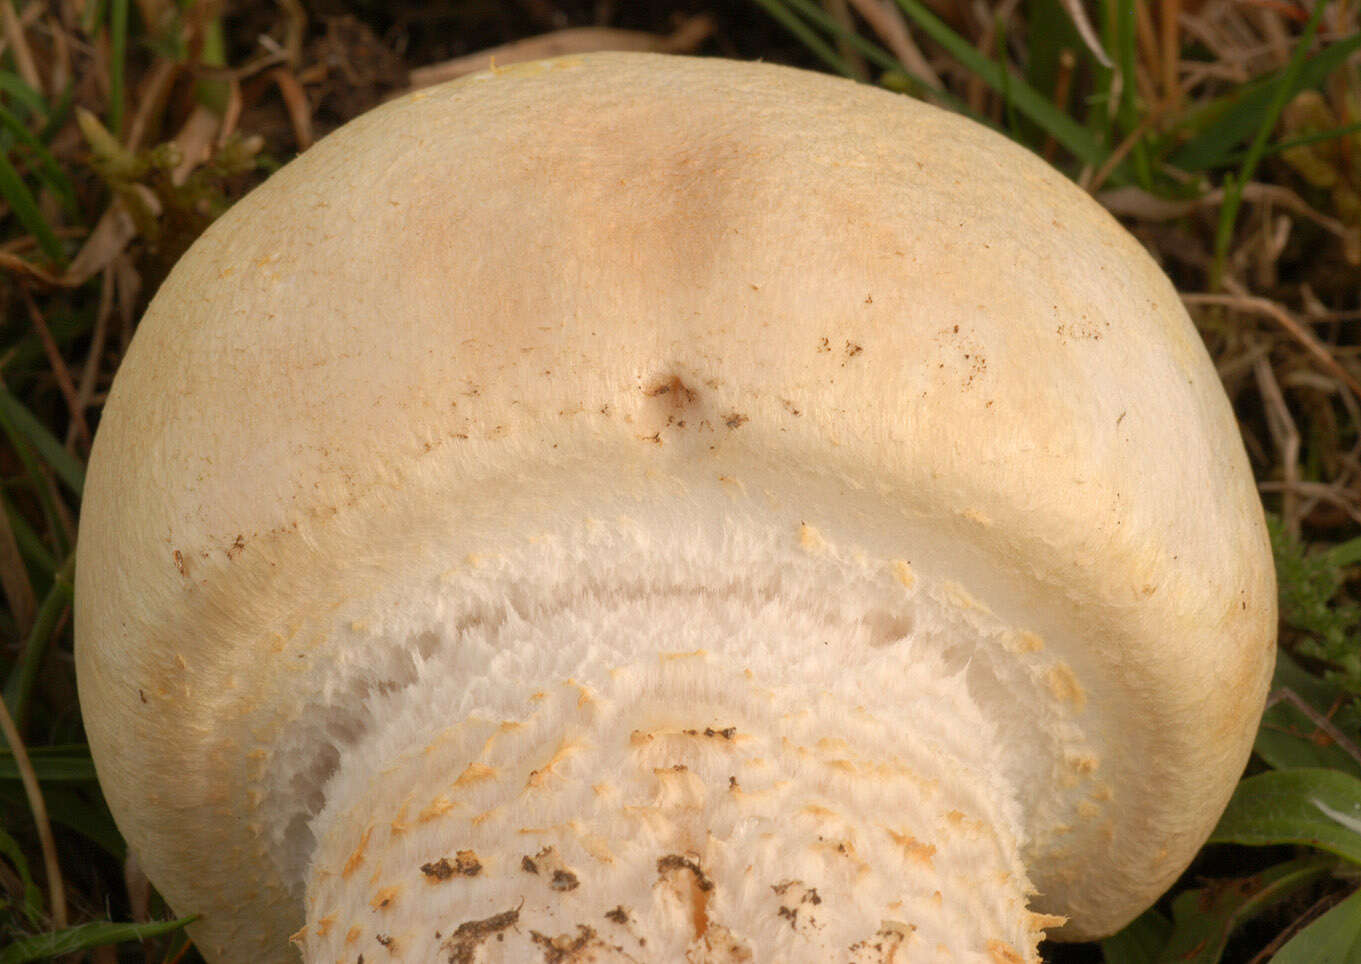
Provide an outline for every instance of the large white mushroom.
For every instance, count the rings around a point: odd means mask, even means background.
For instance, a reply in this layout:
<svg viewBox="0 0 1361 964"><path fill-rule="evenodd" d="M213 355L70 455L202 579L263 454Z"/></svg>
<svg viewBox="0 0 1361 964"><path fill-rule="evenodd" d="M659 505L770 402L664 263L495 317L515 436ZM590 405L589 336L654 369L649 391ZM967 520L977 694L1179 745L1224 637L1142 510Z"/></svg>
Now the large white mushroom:
<svg viewBox="0 0 1361 964"><path fill-rule="evenodd" d="M498 69L406 97L350 123L278 173L213 226L178 265L147 312L110 395L90 465L77 577L77 657L84 718L104 791L131 846L211 961L305 961L1034 961L1043 930L1076 939L1116 930L1167 888L1208 834L1247 758L1273 660L1275 586L1262 515L1229 404L1174 290L1140 246L1079 189L1019 147L969 121L872 88L774 66L638 55L596 55Z"/></svg>

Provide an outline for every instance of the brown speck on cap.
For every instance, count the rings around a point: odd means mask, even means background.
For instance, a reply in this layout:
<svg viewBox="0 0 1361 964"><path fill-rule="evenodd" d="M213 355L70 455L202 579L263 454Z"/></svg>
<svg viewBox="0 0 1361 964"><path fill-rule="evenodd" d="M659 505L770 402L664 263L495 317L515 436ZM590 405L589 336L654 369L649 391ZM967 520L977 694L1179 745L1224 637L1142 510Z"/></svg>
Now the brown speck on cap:
<svg viewBox="0 0 1361 964"><path fill-rule="evenodd" d="M553 890L563 892L575 890L579 885L579 880L576 874L570 871L560 869L553 872L552 878L550 884Z"/></svg>

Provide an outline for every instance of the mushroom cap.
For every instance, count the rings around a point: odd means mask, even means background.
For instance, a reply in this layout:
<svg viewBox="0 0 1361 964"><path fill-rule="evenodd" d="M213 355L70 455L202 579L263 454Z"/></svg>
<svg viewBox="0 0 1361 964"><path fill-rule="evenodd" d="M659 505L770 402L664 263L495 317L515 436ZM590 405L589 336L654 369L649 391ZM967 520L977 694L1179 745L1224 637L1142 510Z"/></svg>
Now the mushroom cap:
<svg viewBox="0 0 1361 964"><path fill-rule="evenodd" d="M180 261L149 307L111 391L91 458L77 565L76 628L80 696L98 773L120 827L173 908L207 915L197 934L208 952L275 960L303 913L258 767L298 698L321 687L324 664L365 658L328 637L329 615L379 582L434 564L436 544L493 540L521 505L571 516L618 489L645 494L656 481L732 478L793 513L815 503L1033 633L1093 755L1087 760L1016 764L1037 909L1070 917L1065 937L1115 930L1172 883L1213 827L1248 756L1273 665L1275 582L1261 509L1233 415L1202 343L1168 280L1138 243L1084 192L1022 148L971 121L884 91L778 66L633 54L598 54L497 69L404 97L350 123L289 164L216 222ZM1018 702L998 711L1016 729L1053 729L1041 709ZM1098 791L1064 777L1073 768L1099 774Z"/></svg>

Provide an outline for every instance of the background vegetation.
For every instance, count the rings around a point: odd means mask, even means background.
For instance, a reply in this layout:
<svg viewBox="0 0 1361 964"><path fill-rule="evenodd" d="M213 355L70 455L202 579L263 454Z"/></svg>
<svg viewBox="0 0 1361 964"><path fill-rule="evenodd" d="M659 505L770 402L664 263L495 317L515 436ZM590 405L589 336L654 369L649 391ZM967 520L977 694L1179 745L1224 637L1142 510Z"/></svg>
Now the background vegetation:
<svg viewBox="0 0 1361 964"><path fill-rule="evenodd" d="M101 798L82 734L71 660L71 576L84 464L102 400L141 311L176 258L224 207L327 131L392 95L484 66L556 52L625 47L765 59L830 70L975 116L1048 158L1125 222L1172 276L1203 333L1237 413L1271 518L1281 581L1282 655L1251 768L1212 840L1174 890L1122 933L1098 945L1045 946L1052 962L1361 962L1361 607L1356 596L1361 564L1361 42L1357 0L588 0L352 0L0 0L0 587L6 604L0 614L0 964L43 959L169 962L199 959L126 850Z"/></svg>

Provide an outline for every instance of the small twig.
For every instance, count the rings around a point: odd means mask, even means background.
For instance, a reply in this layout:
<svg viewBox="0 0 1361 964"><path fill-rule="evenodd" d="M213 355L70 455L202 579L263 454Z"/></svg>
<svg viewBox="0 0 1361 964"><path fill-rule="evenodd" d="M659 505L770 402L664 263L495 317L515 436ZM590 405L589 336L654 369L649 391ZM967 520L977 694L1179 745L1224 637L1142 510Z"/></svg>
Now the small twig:
<svg viewBox="0 0 1361 964"><path fill-rule="evenodd" d="M1252 182L1255 173L1265 156L1268 142L1312 47L1322 15L1327 6L1326 0L1316 0L1313 10L1290 55L1289 61L1280 74L1280 82L1273 85L1269 101L1256 119L1257 129L1236 174L1230 173L1224 176L1225 201L1220 209L1214 244L1214 256L1210 276L1210 287L1214 289L1225 287L1226 274L1244 186Z"/></svg>
<svg viewBox="0 0 1361 964"><path fill-rule="evenodd" d="M1083 185L1089 193L1095 193L1136 145L1161 118L1163 113L1163 105L1157 105L1150 110L1130 134L1111 153L1097 170L1088 183Z"/></svg>
<svg viewBox="0 0 1361 964"><path fill-rule="evenodd" d="M1252 343L1236 354L1223 356L1216 363L1216 369L1221 379L1226 385L1250 373L1257 360L1270 354L1273 346L1264 339Z"/></svg>
<svg viewBox="0 0 1361 964"><path fill-rule="evenodd" d="M21 23L14 9L14 4L6 0L0 7L0 20L3 24L5 37L13 53L16 68L21 78L35 91L41 95L45 92Z"/></svg>
<svg viewBox="0 0 1361 964"><path fill-rule="evenodd" d="M1320 731L1329 737L1341 749L1361 765L1361 750L1338 729L1335 724L1306 701L1290 687L1282 687L1275 690L1268 696L1264 709L1268 709L1280 702L1287 702L1304 715Z"/></svg>
<svg viewBox="0 0 1361 964"><path fill-rule="evenodd" d="M37 609L37 601L27 570L24 565L16 537L4 507L0 504L0 582L17 628L17 636L24 637L31 628Z"/></svg>
<svg viewBox="0 0 1361 964"><path fill-rule="evenodd" d="M1192 293L1181 295L1183 302L1189 304L1220 305L1270 317L1284 329L1303 347L1320 362L1323 367L1341 381L1357 396L1361 398L1361 384L1328 350L1309 329L1278 304L1267 299L1243 294L1230 294Z"/></svg>
<svg viewBox="0 0 1361 964"><path fill-rule="evenodd" d="M87 410L93 401L108 333L109 321L113 311L114 275L111 267L104 270L101 277L101 288L89 350L78 388L78 402L82 411ZM68 450L72 450L76 436L74 423L68 432L66 443Z"/></svg>
<svg viewBox="0 0 1361 964"><path fill-rule="evenodd" d="M71 63L70 42L66 31L55 17L48 16L48 32L52 42L52 66L50 74L50 82L52 90L60 92L66 89L73 74Z"/></svg>
<svg viewBox="0 0 1361 964"><path fill-rule="evenodd" d="M1115 65L1103 47L1082 3L1078 0L1059 0L1060 4L1068 14L1070 19L1084 43L1097 61L1104 67L1111 70L1117 70Z"/></svg>
<svg viewBox="0 0 1361 964"><path fill-rule="evenodd" d="M1259 44L1257 36L1247 34L1240 20L1222 16L1214 16L1208 11L1184 11L1179 24L1191 38L1209 48L1212 55L1211 59L1223 66L1237 70L1230 76L1238 78L1239 83L1245 82L1260 71L1254 68L1254 61L1271 51L1268 45ZM1209 8L1222 13L1223 7Z"/></svg>
<svg viewBox="0 0 1361 964"><path fill-rule="evenodd" d="M927 60L912 37L900 9L890 0L850 0L851 4L893 55L903 64L907 71L933 89L942 91L943 85L938 74Z"/></svg>
<svg viewBox="0 0 1361 964"><path fill-rule="evenodd" d="M134 850L129 849L123 863L123 878L132 920L141 924L150 920L150 908L152 888L150 881L140 863Z"/></svg>
<svg viewBox="0 0 1361 964"><path fill-rule="evenodd" d="M186 936L186 942L179 950L174 957L167 960L166 964L181 964L190 951L194 946L194 941Z"/></svg>
<svg viewBox="0 0 1361 964"><path fill-rule="evenodd" d="M1258 953L1247 964L1267 964L1285 943L1323 914L1342 901L1348 895L1335 893L1330 893L1320 898L1278 934Z"/></svg>
<svg viewBox="0 0 1361 964"><path fill-rule="evenodd" d="M129 347L137 313L138 300L142 285L141 277L135 266L131 257L124 253L113 259L111 266L115 273L115 304L121 321L120 334L121 349L124 354Z"/></svg>
<svg viewBox="0 0 1361 964"><path fill-rule="evenodd" d="M37 239L30 234L26 234L0 243L0 253L16 255L37 249L39 245ZM74 239L84 237L88 232L84 226L69 226L67 227L54 227L53 231L59 239Z"/></svg>
<svg viewBox="0 0 1361 964"><path fill-rule="evenodd" d="M51 827L41 789L19 732L4 700L0 698L0 728L14 758L36 826L47 876L54 929L64 929L68 923L64 886Z"/></svg>
<svg viewBox="0 0 1361 964"><path fill-rule="evenodd" d="M22 258L10 252L0 250L0 271L12 272L17 275L54 287L60 287L63 283L61 278Z"/></svg>
<svg viewBox="0 0 1361 964"><path fill-rule="evenodd" d="M1161 77L1161 59L1157 32L1153 20L1153 2L1137 3L1135 10L1135 27L1138 58L1135 68L1135 73L1141 73L1151 80ZM1145 99L1149 104L1163 99L1155 92L1145 91Z"/></svg>
<svg viewBox="0 0 1361 964"><path fill-rule="evenodd" d="M281 66L270 71L268 76L277 86L283 98L290 120L299 151L306 150L314 141L312 126L311 108L305 91L290 68Z"/></svg>
<svg viewBox="0 0 1361 964"><path fill-rule="evenodd" d="M1311 312L1308 319L1311 323L1324 323L1354 321L1361 320L1361 309L1347 310L1338 310L1324 309L1317 312Z"/></svg>
<svg viewBox="0 0 1361 964"><path fill-rule="evenodd" d="M1244 5L1257 7L1274 13L1297 24L1306 22L1308 18L1308 13L1300 7L1285 0L1236 0ZM1280 59L1288 58L1288 43L1284 41L1284 32L1281 30L1282 41L1274 44L1277 49L1286 51Z"/></svg>
<svg viewBox="0 0 1361 964"><path fill-rule="evenodd" d="M179 65L172 61L163 59L157 61L143 80L137 101L137 107L128 129L126 144L128 151L135 152L140 149L153 121L159 119L169 95L172 85L180 70Z"/></svg>
<svg viewBox="0 0 1361 964"><path fill-rule="evenodd" d="M975 15L983 27L974 45L978 52L988 60L1005 59L1006 50L999 52L996 48L1000 31L999 27L1010 24L1011 18L1019 4L1019 0L1003 0L990 8L980 0L975 0ZM975 71L970 71L966 91L966 102L976 114L983 114L987 87L983 76Z"/></svg>
<svg viewBox="0 0 1361 964"><path fill-rule="evenodd" d="M170 172L171 182L178 186L185 184L192 172L210 157L221 123L221 117L209 107L199 104L194 107L172 141L180 150L180 161Z"/></svg>
<svg viewBox="0 0 1361 964"><path fill-rule="evenodd" d="M233 77L228 80L228 95L218 136L218 146L222 146L235 132L243 110L244 104L239 78Z"/></svg>
<svg viewBox="0 0 1361 964"><path fill-rule="evenodd" d="M172 0L136 0L138 11L143 23L154 30L157 25L163 24L170 12L169 8Z"/></svg>
<svg viewBox="0 0 1361 964"><path fill-rule="evenodd" d="M44 465L44 482L50 494L52 501L52 508L60 527L66 538L68 544L75 544L77 532L76 521L64 499L60 496L55 475Z"/></svg>
<svg viewBox="0 0 1361 964"><path fill-rule="evenodd" d="M1282 518L1287 531L1298 539L1300 528L1300 519L1298 510L1297 487L1300 481L1298 459L1300 447L1300 435L1279 386L1268 358L1264 356L1255 361L1253 371L1262 399L1268 427L1280 455L1286 488L1282 490Z"/></svg>
<svg viewBox="0 0 1361 964"><path fill-rule="evenodd" d="M974 71L970 71L967 79L965 100L970 110L976 115L984 114L984 102L987 89L982 76ZM998 14L989 19L984 11L980 16L982 28L974 43L975 47L983 57L990 60L994 58L993 45L995 41L996 29L995 21Z"/></svg>
<svg viewBox="0 0 1361 964"><path fill-rule="evenodd" d="M138 227L122 197L115 197L103 214L59 280L61 285L73 287L78 286L111 264L138 234ZM142 184L133 186L154 216L160 214L160 203L154 194Z"/></svg>
<svg viewBox="0 0 1361 964"><path fill-rule="evenodd" d="M612 50L675 53L685 53L694 50L714 31L714 21L702 14L687 19L672 34L665 36L647 32L598 27L571 28L526 38L440 63L410 70L407 92L440 83L486 69L494 63L497 67L562 55Z"/></svg>
<svg viewBox="0 0 1361 964"><path fill-rule="evenodd" d="M285 34L283 49L287 56L287 65L295 68L301 64L303 43L306 34L307 22L306 10L300 0L280 0L280 5L285 14Z"/></svg>
<svg viewBox="0 0 1361 964"><path fill-rule="evenodd" d="M1189 201L1173 201L1160 198L1136 187L1123 187L1102 193L1097 199L1112 213L1162 221L1179 219L1200 208L1213 207L1223 203L1225 196L1223 189L1214 190ZM1361 246L1361 232L1312 208L1302 197L1284 186L1254 182L1245 186L1242 192L1242 200L1257 203L1276 203L1304 217L1343 240L1346 246Z"/></svg>
<svg viewBox="0 0 1361 964"><path fill-rule="evenodd" d="M1240 65L1217 62L1204 62L1191 60L1183 63L1181 71L1182 82L1181 89L1184 95L1189 95L1195 92L1210 81L1223 81L1233 85L1245 84L1252 79L1250 74Z"/></svg>
<svg viewBox="0 0 1361 964"><path fill-rule="evenodd" d="M231 80L244 81L264 72L270 68L288 63L288 52L268 35L262 35L256 40L265 52L233 68L211 65L200 65L194 73L199 79L217 81Z"/></svg>
<svg viewBox="0 0 1361 964"><path fill-rule="evenodd" d="M838 49L843 59L849 66L856 79L867 83L871 75L866 61L856 48L843 36L838 36L837 41ZM848 33L853 33L856 29L847 0L822 0L822 4L828 15L833 19Z"/></svg>
<svg viewBox="0 0 1361 964"><path fill-rule="evenodd" d="M1174 115L1180 110L1183 96L1179 82L1180 66L1180 24L1182 0L1161 0L1160 8L1161 58L1163 98L1170 112Z"/></svg>
<svg viewBox="0 0 1361 964"><path fill-rule="evenodd" d="M27 288L21 288L28 310L32 324L42 343L58 387L66 402L72 422L81 440L88 450L91 440L91 433L82 408L68 367L36 303Z"/></svg>
<svg viewBox="0 0 1361 964"><path fill-rule="evenodd" d="M1302 481L1297 481L1292 483L1264 481L1258 484L1259 491L1284 493L1288 490L1299 494L1317 502L1326 502L1337 507L1347 514L1352 520L1361 526L1361 510L1355 503L1339 493L1336 484ZM1301 511L1301 517L1309 514Z"/></svg>

